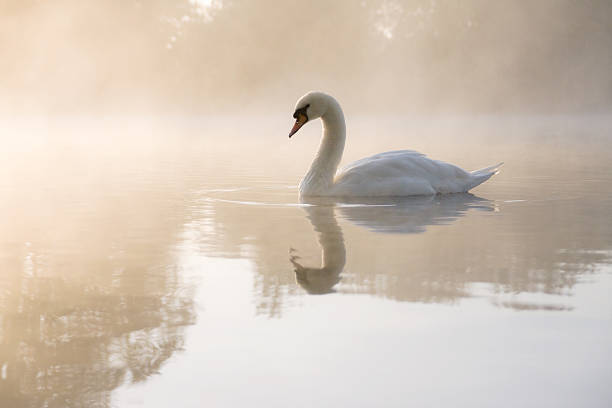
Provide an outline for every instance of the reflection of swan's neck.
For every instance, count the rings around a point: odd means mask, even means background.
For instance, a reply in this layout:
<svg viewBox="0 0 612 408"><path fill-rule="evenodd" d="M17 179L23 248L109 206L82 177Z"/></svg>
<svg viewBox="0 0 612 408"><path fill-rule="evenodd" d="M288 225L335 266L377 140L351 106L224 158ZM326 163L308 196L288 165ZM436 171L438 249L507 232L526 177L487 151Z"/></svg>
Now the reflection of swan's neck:
<svg viewBox="0 0 612 408"><path fill-rule="evenodd" d="M329 102L329 106L326 113L321 117L323 124L323 129L321 142L316 156L309 170L303 179L300 184L300 194L306 194L315 195L323 193L332 186L334 177L342 156L345 144L346 130L344 116L339 104L334 100Z"/></svg>
<svg viewBox="0 0 612 408"><path fill-rule="evenodd" d="M301 265L297 260L300 257L292 257L291 261L295 267L296 279L299 284L311 294L321 294L333 292L333 288L340 280L340 275L346 263L346 253L342 231L334 215L334 208L330 206L305 208L308 213L308 217L318 235L318 239L322 252L322 265L319 267L310 267Z"/></svg>
<svg viewBox="0 0 612 408"><path fill-rule="evenodd" d="M309 217L319 235L319 241L322 251L322 263L321 270L332 274L339 275L343 270L346 260L346 254L342 230L338 224L333 212L332 207L330 216L321 220L322 216L313 216Z"/></svg>

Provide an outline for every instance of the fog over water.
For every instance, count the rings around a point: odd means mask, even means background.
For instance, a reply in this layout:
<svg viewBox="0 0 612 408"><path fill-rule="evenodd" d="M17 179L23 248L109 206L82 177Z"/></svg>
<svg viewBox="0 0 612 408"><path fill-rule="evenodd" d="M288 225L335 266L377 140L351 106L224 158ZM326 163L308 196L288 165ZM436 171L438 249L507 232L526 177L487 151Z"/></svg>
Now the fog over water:
<svg viewBox="0 0 612 408"><path fill-rule="evenodd" d="M39 119L2 128L3 142L0 158L0 405L15 407L164 407L179 402L184 406L288 406L299 395L303 406L323 405L405 406L408 399L421 406L609 406L612 356L612 266L612 194L610 120L602 117L512 117L437 119L434 124L405 117L356 118L349 123L350 136L345 163L375 151L408 146L473 170L502 157L506 162L502 172L468 194L384 200L298 200L296 184L310 162L319 129L313 125L289 142L284 117L242 121L231 117L166 120L165 125L131 117Z"/></svg>
<svg viewBox="0 0 612 408"><path fill-rule="evenodd" d="M108 0L0 0L0 407L302 407L608 407L612 406L612 10L612 1L260 0ZM346 117L347 139L341 166L379 152L409 148L470 171L505 161L500 173L467 193L409 197L300 199L297 186L316 153L322 125L312 120L288 140L296 98L313 88L326 91L339 99Z"/></svg>
<svg viewBox="0 0 612 408"><path fill-rule="evenodd" d="M0 106L5 113L96 111L110 112L233 112L246 110L276 112L287 108L308 89L324 89L356 111L431 112L563 112L610 111L612 104L612 4L605 0L483 1L390 0L286 1L161 0L145 1L3 0L0 15Z"/></svg>

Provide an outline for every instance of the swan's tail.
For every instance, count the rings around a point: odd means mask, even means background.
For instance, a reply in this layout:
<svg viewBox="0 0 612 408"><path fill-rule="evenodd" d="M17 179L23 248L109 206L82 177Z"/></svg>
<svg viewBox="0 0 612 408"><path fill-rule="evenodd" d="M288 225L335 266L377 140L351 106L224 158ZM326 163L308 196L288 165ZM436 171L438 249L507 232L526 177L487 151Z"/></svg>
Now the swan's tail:
<svg viewBox="0 0 612 408"><path fill-rule="evenodd" d="M471 180L468 187L466 191L467 191L481 184L487 180L494 175L499 172L500 167L505 163L501 162L497 164L492 166L477 170L471 172Z"/></svg>

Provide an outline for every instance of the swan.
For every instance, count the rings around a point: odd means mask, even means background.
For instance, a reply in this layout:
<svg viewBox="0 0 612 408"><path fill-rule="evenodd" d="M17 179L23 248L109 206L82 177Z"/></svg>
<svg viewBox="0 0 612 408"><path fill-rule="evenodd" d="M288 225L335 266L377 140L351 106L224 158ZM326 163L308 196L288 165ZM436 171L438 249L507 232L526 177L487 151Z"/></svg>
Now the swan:
<svg viewBox="0 0 612 408"><path fill-rule="evenodd" d="M323 92L311 91L300 98L296 104L293 116L296 120L289 134L289 139L307 122L320 118L323 124L322 139L317 153L308 171L299 184L299 196L408 196L466 192L482 183L498 172L502 163L471 172L466 171L452 164L430 159L417 151L405 150L385 152L356 161L337 172L345 145L346 129L343 111L335 98Z"/></svg>

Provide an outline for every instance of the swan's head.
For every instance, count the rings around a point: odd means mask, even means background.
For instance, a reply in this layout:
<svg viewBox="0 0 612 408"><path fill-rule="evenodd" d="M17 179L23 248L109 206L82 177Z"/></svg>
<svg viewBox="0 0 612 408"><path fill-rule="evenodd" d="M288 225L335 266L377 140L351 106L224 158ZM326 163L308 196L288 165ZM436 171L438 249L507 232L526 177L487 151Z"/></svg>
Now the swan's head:
<svg viewBox="0 0 612 408"><path fill-rule="evenodd" d="M289 134L289 138L294 134L307 122L321 117L326 113L331 102L336 102L331 96L321 92L315 91L311 91L300 98L296 104L293 116L296 120L294 125Z"/></svg>

